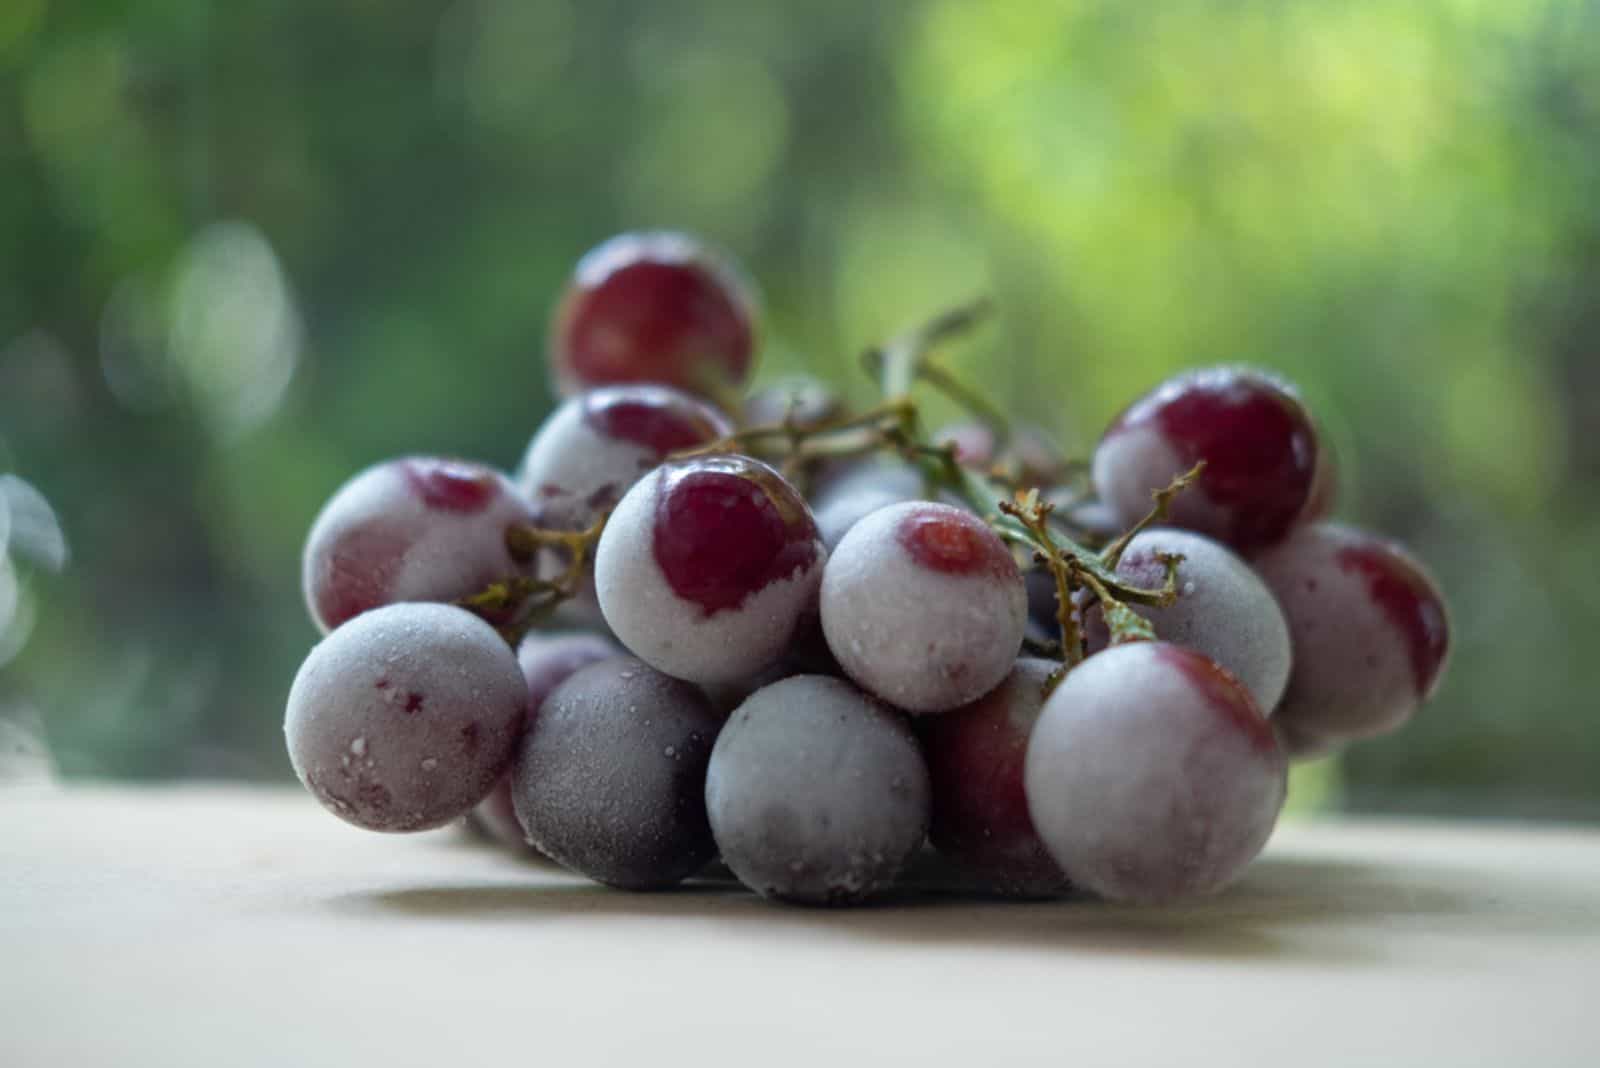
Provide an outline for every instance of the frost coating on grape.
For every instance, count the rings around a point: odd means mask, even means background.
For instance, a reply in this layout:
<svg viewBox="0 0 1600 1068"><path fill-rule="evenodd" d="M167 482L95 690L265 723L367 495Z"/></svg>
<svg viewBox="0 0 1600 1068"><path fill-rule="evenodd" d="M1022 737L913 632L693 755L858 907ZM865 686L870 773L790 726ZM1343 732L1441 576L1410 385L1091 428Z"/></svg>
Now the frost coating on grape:
<svg viewBox="0 0 1600 1068"><path fill-rule="evenodd" d="M915 712L932 712L953 708L977 698L1000 682L1015 660L1026 627L1027 599L1021 575L1004 544L975 516L949 505L910 501L877 510L856 524L845 536L824 571L820 601L822 624L829 647L847 674L863 688L900 708Z"/></svg>
<svg viewBox="0 0 1600 1068"><path fill-rule="evenodd" d="M629 490L610 518L596 550L596 590L605 620L628 651L662 672L700 684L727 683L754 675L779 661L814 602L826 555L803 500L772 469L742 457L718 457L664 467ZM774 505L773 552L759 560L747 559L746 544L734 544L730 553L705 552L706 560L684 569L676 584L663 567L661 522L672 522L662 513L662 500L684 471L753 472L749 493L765 495ZM703 537L712 530L697 530L684 540L697 552L704 549ZM733 559L746 566L737 573L723 573L718 564ZM688 578L702 595L698 601L679 591Z"/></svg>
<svg viewBox="0 0 1600 1068"><path fill-rule="evenodd" d="M508 765L526 707L526 684L511 652L495 629L465 610L445 605L408 602L375 609L337 628L312 650L296 677L286 705L285 734L290 759L300 780L329 810L355 825L377 831L416 831L441 826L464 815L485 796Z"/></svg>
<svg viewBox="0 0 1600 1068"><path fill-rule="evenodd" d="M723 415L695 397L669 387L640 384L590 390L566 401L549 417L532 440L518 472L517 484L536 508L542 526L577 531L589 527L604 510L613 507L633 484L672 452L705 444L731 433L732 427Z"/></svg>
<svg viewBox="0 0 1600 1068"><path fill-rule="evenodd" d="M1288 626L1272 592L1250 566L1221 544L1199 534L1173 529L1149 529L1135 536L1121 558L1116 573L1137 587L1159 589L1165 581L1165 568L1158 555L1183 556L1176 575L1177 602L1165 608L1129 605L1136 613L1151 621L1160 640L1196 650L1236 676L1245 685L1263 711L1270 714L1286 690L1291 666L1291 647ZM1097 601L1083 612L1088 653L1098 653L1109 645L1109 634Z"/></svg>
<svg viewBox="0 0 1600 1068"><path fill-rule="evenodd" d="M633 658L621 657L592 664L569 677L546 698L530 725L513 768L511 793L516 813L534 846L563 865L604 884L639 890L668 886L694 873L715 855L703 799L706 767L721 722L704 696L693 686L661 674Z"/></svg>
<svg viewBox="0 0 1600 1068"><path fill-rule="evenodd" d="M1245 688L1199 653L1162 642L1139 642L1112 648L1075 666L1047 700L1027 749L1024 780L1030 813L1046 847L1071 881L1112 900L1155 903L1213 892L1232 882L1267 842L1286 793L1286 759Z"/></svg>
<svg viewBox="0 0 1600 1068"><path fill-rule="evenodd" d="M552 318L549 358L557 388L565 395L583 387L631 382L658 382L713 396L745 382L754 359L759 308L754 288L730 260L687 234L659 231L625 233L609 239L582 256Z"/></svg>
<svg viewBox="0 0 1600 1068"><path fill-rule="evenodd" d="M1447 664L1450 623L1438 587L1420 564L1396 544L1363 531L1334 523L1320 523L1298 530L1289 540L1256 558L1256 568L1276 596L1288 620L1295 662L1285 694L1274 717L1293 755L1315 755L1335 744L1387 733L1403 725L1434 692Z"/></svg>
<svg viewBox="0 0 1600 1068"><path fill-rule="evenodd" d="M1195 483L1173 500L1168 511L1172 525L1202 532L1243 551L1280 541L1297 522L1304 521L1319 470L1319 442L1315 426L1292 386L1265 372L1250 368L1215 366L1173 377L1132 404L1108 428L1093 456L1092 478L1100 498L1111 506L1124 527L1138 520L1151 507L1151 494L1202 460L1206 464Z"/></svg>
<svg viewBox="0 0 1600 1068"><path fill-rule="evenodd" d="M1033 826L1023 785L1023 770L1028 741L1043 706L1045 684L1059 664L1053 660L1020 659L999 686L972 703L923 721L919 732L930 775L933 801L929 839L939 852L957 864L965 876L991 892L1024 897L1056 896L1070 891L1070 883L1045 848Z"/></svg>
<svg viewBox="0 0 1600 1068"><path fill-rule="evenodd" d="M921 474L909 466L896 462L875 462L858 465L828 481L815 495L814 509L819 535L830 553L835 550L849 529L866 516L884 507L922 498L924 488Z"/></svg>
<svg viewBox="0 0 1600 1068"><path fill-rule="evenodd" d="M480 464L415 456L378 464L360 473L339 489L316 518L305 545L302 563L303 592L312 618L324 632L369 609L397 602L454 601L528 569L506 549L506 528L533 520L532 507L501 473Z"/></svg>
<svg viewBox="0 0 1600 1068"><path fill-rule="evenodd" d="M861 901L889 887L902 867L923 841L929 815L929 784L925 764L904 718L841 680L805 674L777 682L753 693L726 723L713 751L706 783L706 799L713 832L725 863L743 883L764 896L811 904L843 904Z"/></svg>
<svg viewBox="0 0 1600 1068"><path fill-rule="evenodd" d="M598 661L624 655L623 651L610 640L597 635L578 632L544 632L534 631L525 636L517 651L517 661L527 686L527 708L524 724L519 726L517 737L520 741L526 722L530 721L544 700L555 688L580 669ZM526 836L515 816L512 806L508 774L502 776L490 794L473 811L474 817L487 834L500 843L517 847L526 847Z"/></svg>

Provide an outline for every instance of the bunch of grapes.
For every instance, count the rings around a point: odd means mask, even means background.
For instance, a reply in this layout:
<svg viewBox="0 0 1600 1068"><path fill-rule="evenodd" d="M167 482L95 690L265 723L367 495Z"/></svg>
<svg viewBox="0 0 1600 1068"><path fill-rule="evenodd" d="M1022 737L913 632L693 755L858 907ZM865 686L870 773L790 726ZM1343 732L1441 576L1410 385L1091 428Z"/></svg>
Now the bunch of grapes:
<svg viewBox="0 0 1600 1068"><path fill-rule="evenodd" d="M758 307L740 275L693 238L670 233L615 237L583 258L557 308L548 348L552 378L566 399L538 430L513 476L470 461L413 456L374 466L339 489L314 523L303 558L306 605L326 637L310 652L289 693L285 730L295 772L334 814L373 831L419 831L463 819L606 885L638 890L674 885L719 858L744 885L769 898L819 904L855 903L885 892L924 849L965 885L1030 898L1085 892L1120 901L1161 902L1214 891L1232 882L1267 841L1284 801L1287 763L1399 728L1434 692L1446 663L1449 624L1437 585L1401 546L1329 519L1336 472L1295 388L1262 370L1223 366L1180 375L1138 399L1109 426L1089 463L1069 463L1039 429L1015 425L935 362L933 351L979 319L981 304L954 310L867 354L882 401L854 412L824 383L793 378L744 396L756 349ZM927 433L914 396L921 387L941 390L971 410L972 421Z"/></svg>

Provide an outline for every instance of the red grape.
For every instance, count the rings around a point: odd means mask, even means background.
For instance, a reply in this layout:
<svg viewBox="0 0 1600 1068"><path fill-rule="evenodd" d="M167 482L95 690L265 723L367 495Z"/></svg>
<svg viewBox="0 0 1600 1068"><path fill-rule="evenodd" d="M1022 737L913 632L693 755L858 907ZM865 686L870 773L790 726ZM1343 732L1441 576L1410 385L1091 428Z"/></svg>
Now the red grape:
<svg viewBox="0 0 1600 1068"><path fill-rule="evenodd" d="M729 682L754 675L778 661L814 602L825 555L810 510L797 492L773 469L748 457L721 454L666 464L627 492L602 533L596 556L596 584L602 612L620 641L639 658L670 675L699 683Z"/></svg>
<svg viewBox="0 0 1600 1068"><path fill-rule="evenodd" d="M1138 642L1114 647L1075 666L1047 700L1027 749L1024 779L1030 814L1049 852L1072 882L1115 901L1162 902L1215 891L1231 883L1266 844L1286 793L1286 758L1245 687L1201 654L1164 642Z"/></svg>
<svg viewBox="0 0 1600 1068"><path fill-rule="evenodd" d="M1194 533L1172 529L1149 529L1135 536L1120 559L1117 575L1142 588L1160 588L1166 573L1160 554L1183 556L1176 575L1178 600L1166 609L1134 605L1132 610L1152 622L1159 639L1199 651L1239 678L1265 712L1274 708L1283 694L1291 668L1290 634L1280 607L1265 583L1246 563L1216 541ZM1092 655L1108 646L1109 634L1098 602L1091 602L1082 614L1087 648Z"/></svg>
<svg viewBox="0 0 1600 1068"><path fill-rule="evenodd" d="M368 609L403 601L453 601L477 592L492 583L526 572L528 565L514 558L506 546L507 529L534 520L530 505L503 475L491 468L470 462L424 457L413 457L381 463L360 473L340 488L324 507L312 527L303 553L303 590L312 619L326 632Z"/></svg>
<svg viewBox="0 0 1600 1068"><path fill-rule="evenodd" d="M1026 625L1027 605L1021 574L1004 542L976 516L953 506L928 502L909 502L878 509L849 529L823 573L820 616L828 645L846 673L862 687L896 706L914 712L933 712L957 707L987 692L1005 676L1017 656Z"/></svg>
<svg viewBox="0 0 1600 1068"><path fill-rule="evenodd" d="M1107 430L1094 454L1092 474L1097 491L1125 526L1137 521L1151 507L1151 494L1202 460L1207 465L1196 483L1173 500L1168 519L1174 525L1207 534L1239 550L1252 550L1282 539L1297 522L1304 521L1318 471L1319 442L1312 419L1292 388L1263 372L1243 368L1221 367L1186 373L1168 381L1127 408Z"/></svg>
<svg viewBox="0 0 1600 1068"><path fill-rule="evenodd" d="M441 826L461 817L486 796L509 762L526 707L527 686L511 652L494 628L467 611L449 605L410 603L378 607L338 627L311 651L295 679L286 704L285 735L292 766L304 784L332 812L355 825L378 831L416 831Z"/></svg>
<svg viewBox="0 0 1600 1068"><path fill-rule="evenodd" d="M1331 523L1317 523L1257 558L1256 568L1277 597L1288 621L1295 659L1286 693L1273 718L1294 755L1313 755L1329 745L1390 732L1404 723L1434 692L1446 666L1450 641L1449 621L1441 592L1422 566L1401 547L1367 532Z"/></svg>
<svg viewBox="0 0 1600 1068"><path fill-rule="evenodd" d="M1070 890L1069 883L1040 840L1028 810L1023 781L1024 761L1029 738L1043 706L1045 685L1057 662L1039 659L1021 659L997 687L970 704L927 719L919 732L930 775L933 805L929 839L940 852L958 863L965 873L993 891L1022 897L1054 896Z"/></svg>
<svg viewBox="0 0 1600 1068"><path fill-rule="evenodd" d="M753 292L729 263L688 235L664 232L622 233L585 254L557 307L552 324L549 355L557 386L564 394L595 386L640 382L665 384L705 395L720 396L746 382L754 358L757 309Z"/></svg>

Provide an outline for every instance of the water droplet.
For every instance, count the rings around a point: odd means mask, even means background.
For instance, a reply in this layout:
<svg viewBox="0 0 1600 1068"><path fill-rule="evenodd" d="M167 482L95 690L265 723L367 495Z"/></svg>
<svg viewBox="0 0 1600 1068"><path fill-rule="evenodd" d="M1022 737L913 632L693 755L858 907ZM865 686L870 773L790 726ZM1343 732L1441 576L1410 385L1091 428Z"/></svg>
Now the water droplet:
<svg viewBox="0 0 1600 1068"><path fill-rule="evenodd" d="M420 763L421 771L430 772L436 769L438 765L438 759L429 757L422 760Z"/></svg>
<svg viewBox="0 0 1600 1068"><path fill-rule="evenodd" d="M350 752L357 757L365 755L367 747L365 736L359 736L350 743Z"/></svg>
<svg viewBox="0 0 1600 1068"><path fill-rule="evenodd" d="M670 746L665 747L663 751L665 756L669 757L675 757L676 753L675 747L668 745Z"/></svg>

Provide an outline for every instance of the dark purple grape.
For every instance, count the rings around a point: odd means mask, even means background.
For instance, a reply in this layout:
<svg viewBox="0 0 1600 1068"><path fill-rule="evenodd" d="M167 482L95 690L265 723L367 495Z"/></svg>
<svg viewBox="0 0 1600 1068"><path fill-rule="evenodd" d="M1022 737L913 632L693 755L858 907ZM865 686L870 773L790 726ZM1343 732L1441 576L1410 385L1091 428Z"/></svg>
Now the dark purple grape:
<svg viewBox="0 0 1600 1068"><path fill-rule="evenodd" d="M850 530L825 568L820 602L822 623L828 645L847 674L862 687L899 708L915 712L943 711L973 700L998 684L1016 659L1026 625L1027 603L1021 575L1006 545L985 523L967 511L939 503L910 502L877 510Z"/></svg>
<svg viewBox="0 0 1600 1068"><path fill-rule="evenodd" d="M703 694L692 685L664 675L633 658L619 657L592 664L571 675L544 700L529 726L512 771L511 795L517 816L533 845L552 859L596 881L624 889L641 890L667 887L694 873L715 855L704 800L706 765L721 722Z"/></svg>
<svg viewBox="0 0 1600 1068"><path fill-rule="evenodd" d="M1281 540L1298 522L1304 522L1318 473L1319 440L1312 419L1293 388L1265 372L1244 368L1220 367L1186 373L1169 380L1127 408L1104 434L1093 458L1092 478L1101 499L1111 506L1123 526L1130 525L1151 509L1151 494L1202 460L1207 465L1196 483L1171 502L1170 524L1204 533L1244 552Z"/></svg>
<svg viewBox="0 0 1600 1068"><path fill-rule="evenodd" d="M528 565L512 556L505 543L508 527L533 521L532 507L503 475L483 465L439 458L415 457L386 462L367 469L345 484L325 505L311 529L303 554L303 590L312 619L325 632L369 609L396 602L453 601L478 592L490 584L526 572Z"/></svg>
<svg viewBox="0 0 1600 1068"><path fill-rule="evenodd" d="M927 769L904 718L841 680L820 676L796 676L757 690L731 717L715 745L706 782L706 802L715 839L724 861L741 882L764 896L803 903L832 905L859 902L887 889L924 837L930 812Z"/></svg>
<svg viewBox="0 0 1600 1068"><path fill-rule="evenodd" d="M926 720L919 732L930 775L932 795L931 842L942 854L954 861L967 877L992 892L1025 897L1055 896L1068 892L1071 886L1038 837L1028 810L1023 781L1024 760L1029 739L1044 703L1044 687L1057 662L1039 659L1021 659L998 687L974 702Z"/></svg>
<svg viewBox="0 0 1600 1068"><path fill-rule="evenodd" d="M1194 651L1162 642L1138 642L1114 647L1075 666L1047 700L1029 744L1023 778L1031 816L1047 849L1071 882L1112 900L1155 903L1214 892L1233 882L1267 842L1286 792L1286 758L1250 695L1231 675Z"/></svg>
<svg viewBox="0 0 1600 1068"><path fill-rule="evenodd" d="M633 654L663 672L701 684L731 682L757 674L779 661L815 600L825 554L809 509L798 493L773 469L741 455L716 455L669 463L630 490L607 523L596 554L596 585L602 612L619 639Z"/></svg>
<svg viewBox="0 0 1600 1068"><path fill-rule="evenodd" d="M566 394L597 386L642 382L661 383L715 398L739 387L748 379L755 353L758 310L754 292L729 261L689 235L661 231L619 234L582 257L553 317L549 348L550 364L557 387Z"/></svg>
<svg viewBox="0 0 1600 1068"><path fill-rule="evenodd" d="M1134 611L1152 622L1159 639L1196 650L1236 676L1252 694L1261 709L1270 713L1284 693L1292 664L1289 630L1278 604L1261 578L1242 560L1219 543L1196 533L1172 529L1149 529L1135 536L1120 559L1117 574L1136 586L1148 589L1161 588L1166 577L1161 555L1183 556L1176 578L1178 600L1166 608L1132 605ZM1086 646L1091 655L1106 648L1110 638L1099 603L1091 600L1083 613Z"/></svg>
<svg viewBox="0 0 1600 1068"><path fill-rule="evenodd" d="M295 679L286 705L285 736L291 761L302 782L331 812L358 826L377 831L415 831L438 827L462 817L486 796L511 759L526 706L526 685L513 655L495 629L463 609L439 604L405 603L374 609L339 627L313 649Z"/></svg>
<svg viewBox="0 0 1600 1068"><path fill-rule="evenodd" d="M535 632L525 636L517 651L517 660L527 685L527 721L531 719L550 692L581 668L603 660L624 655L623 650L610 640L600 636L578 632ZM516 819L510 794L510 779L509 772L501 777L490 794L473 811L472 816L485 833L502 844L523 848L527 846L525 833Z"/></svg>
<svg viewBox="0 0 1600 1068"><path fill-rule="evenodd" d="M1400 546L1363 531L1329 522L1301 528L1287 541L1256 558L1256 568L1276 596L1288 620L1294 663L1285 695L1274 714L1274 722L1293 756L1313 756L1341 743L1386 733L1404 724L1435 692L1447 663L1450 640L1448 616L1440 590L1422 566Z"/></svg>

